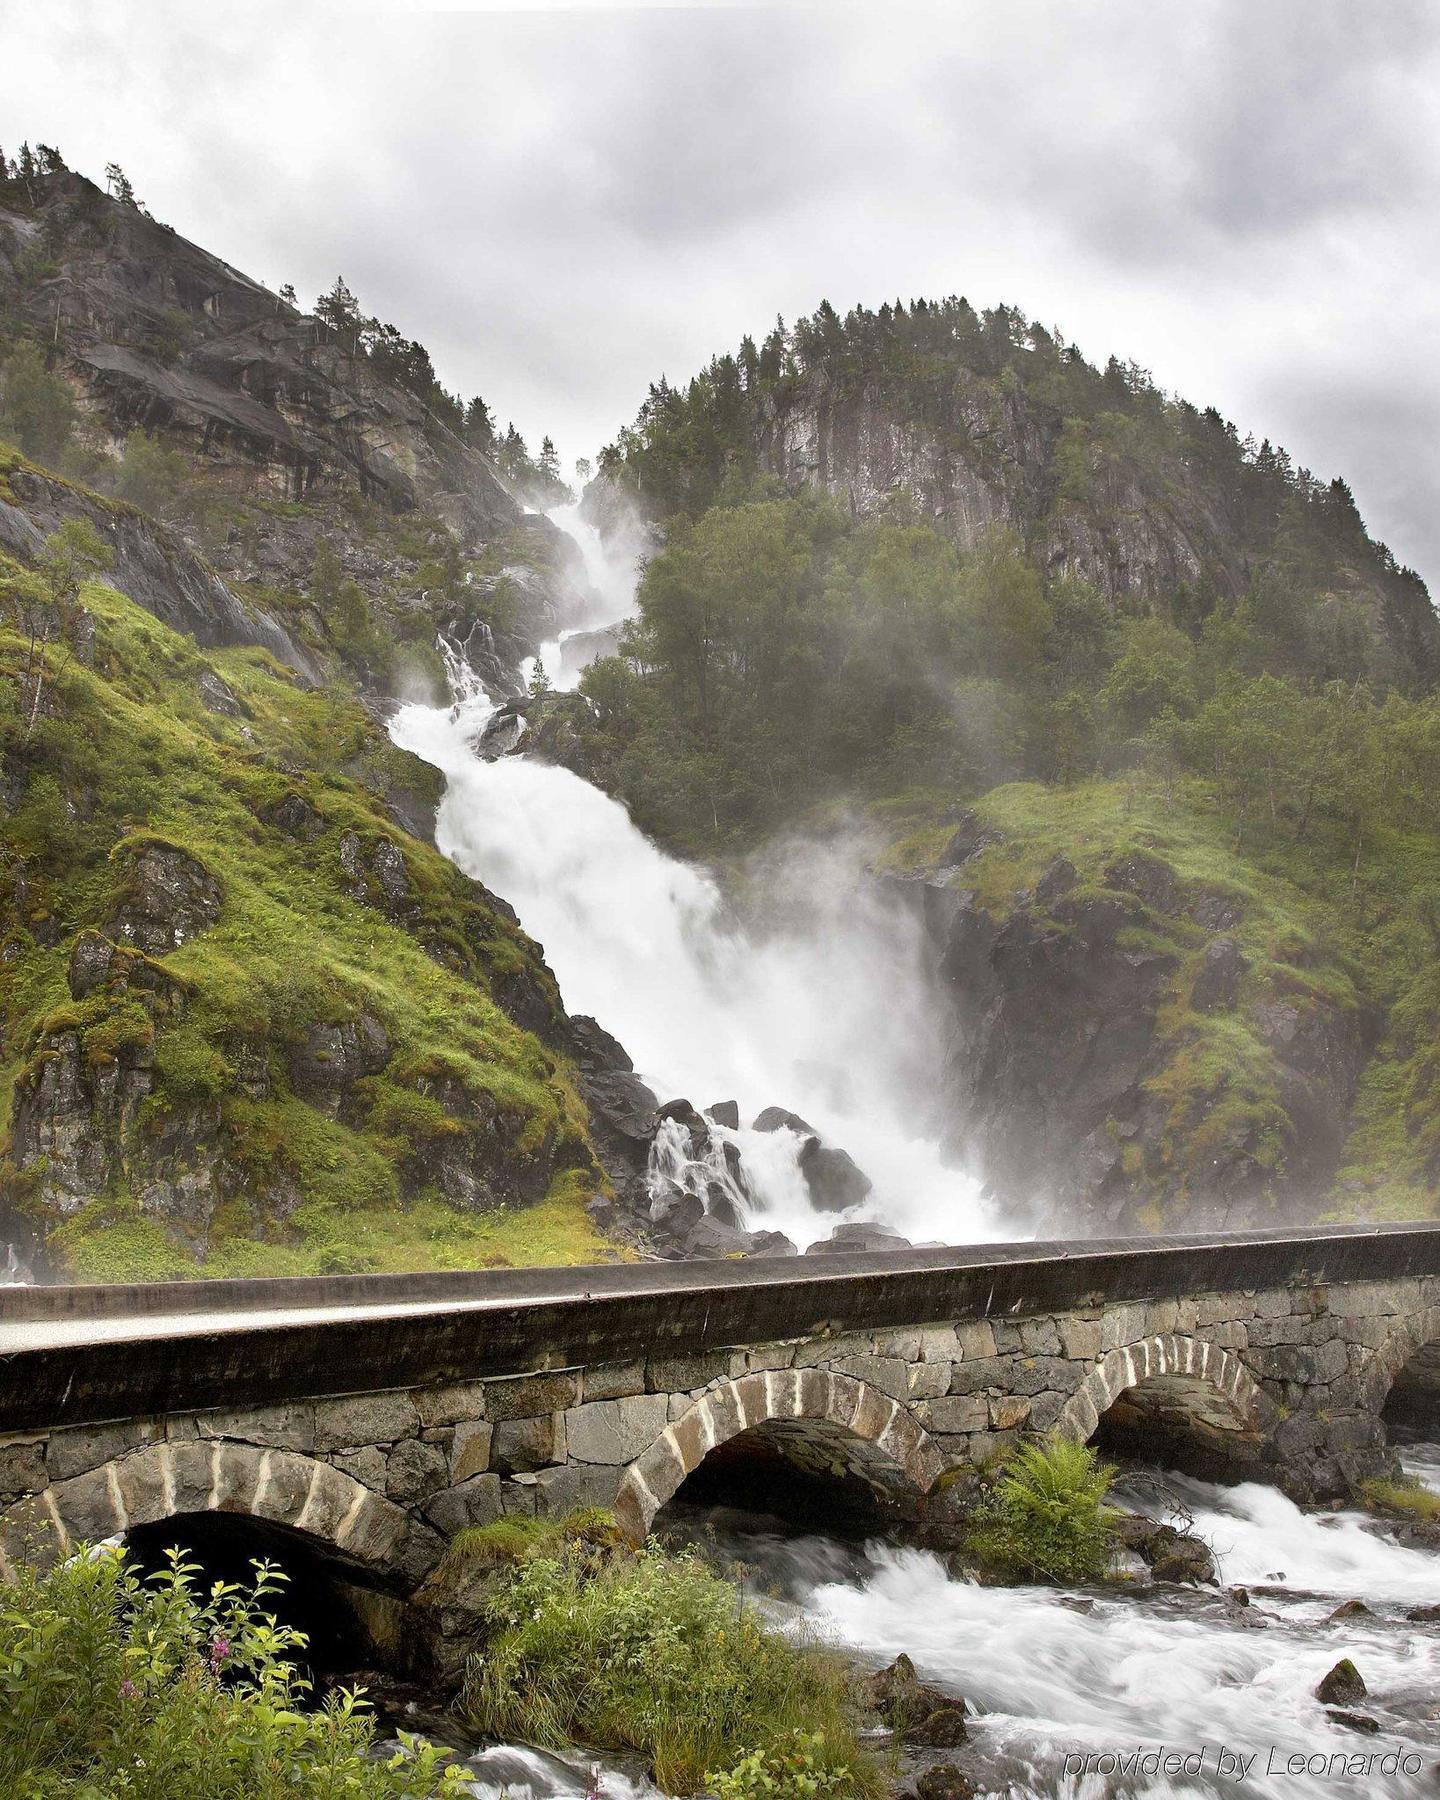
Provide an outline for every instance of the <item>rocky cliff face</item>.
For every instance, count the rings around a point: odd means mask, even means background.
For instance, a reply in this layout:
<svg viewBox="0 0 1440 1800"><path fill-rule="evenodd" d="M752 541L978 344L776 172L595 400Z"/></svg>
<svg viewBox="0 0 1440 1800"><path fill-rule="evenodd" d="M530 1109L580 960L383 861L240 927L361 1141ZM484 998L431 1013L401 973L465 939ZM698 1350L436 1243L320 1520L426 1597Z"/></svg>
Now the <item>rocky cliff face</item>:
<svg viewBox="0 0 1440 1800"><path fill-rule="evenodd" d="M1056 1235L1244 1227L1279 1219L1308 1223L1321 1208L1341 1161L1361 1073L1376 1036L1376 1018L1339 984L1322 978L1312 946L1292 940L1277 944L1262 904L1238 882L1182 876L1163 852L1099 840L1040 863L1021 854L1013 883L1006 873L1018 848L993 820L973 811L962 818L933 873L918 892L937 950L937 977L950 998L954 1031L943 1080L946 1145L954 1159L982 1176L1010 1213Z"/></svg>
<svg viewBox="0 0 1440 1800"><path fill-rule="evenodd" d="M253 280L139 211L111 200L81 176L66 172L37 180L38 206L25 213L0 211L0 290L58 346L85 405L119 438L135 427L175 433L244 486L252 480L293 501L321 492L378 498L396 510L420 508L437 513L463 542L480 542L519 519L522 511L487 459L463 444L402 387L377 377L364 358L350 354L316 323Z"/></svg>
<svg viewBox="0 0 1440 1800"><path fill-rule="evenodd" d="M312 674L342 661L367 685L384 688L396 675L368 642L358 652L337 628L334 593L316 592L315 570L323 548L335 560L331 586L352 582L408 665L429 666L437 631L463 640L478 623L493 632L499 661L510 677L521 659L586 609L590 596L572 543L514 496L489 457L463 441L421 396L386 374L386 366L214 255L68 171L30 182L27 205L0 200L0 339L30 337L69 386L80 420L70 471L102 490L116 478L115 460L139 431L173 459L163 474L170 490L145 501L228 584L251 617L250 636L204 637L227 609L218 594L206 593L170 621L210 642L254 641L257 620L277 655ZM138 549L117 577L124 592L181 607L184 580L141 570Z"/></svg>
<svg viewBox="0 0 1440 1800"><path fill-rule="evenodd" d="M997 523L1014 528L1046 576L1084 579L1118 606L1158 603L1168 607L1186 591L1233 597L1245 591L1257 568L1242 494L1179 454L1149 445L1141 455L1120 434L1097 429L1075 444L1066 480L1057 469L1057 452L1066 424L1057 408L1037 403L1022 389L955 367L931 395L924 419L882 380L839 388L819 377L794 382L761 401L758 439L761 464L791 487L821 486L862 517L878 511L902 489L911 495L925 517L967 551ZM1329 576L1333 600L1358 605L1401 672L1434 669L1440 656L1440 634L1423 585L1374 561L1366 552L1340 560Z"/></svg>

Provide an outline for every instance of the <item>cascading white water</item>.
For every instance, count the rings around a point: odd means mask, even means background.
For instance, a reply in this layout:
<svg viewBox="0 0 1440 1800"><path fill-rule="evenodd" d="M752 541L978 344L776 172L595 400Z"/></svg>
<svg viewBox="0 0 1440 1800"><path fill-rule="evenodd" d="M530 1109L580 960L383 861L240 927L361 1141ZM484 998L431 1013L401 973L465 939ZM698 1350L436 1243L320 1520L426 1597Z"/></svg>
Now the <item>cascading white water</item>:
<svg viewBox="0 0 1440 1800"><path fill-rule="evenodd" d="M778 1584L800 1619L877 1665L903 1652L911 1656L921 1676L965 1697L977 1715L971 1735L985 1790L1016 1800L1182 1800L1189 1796L1264 1796L1273 1800L1430 1794L1440 1735L1440 1635L1404 1620L1407 1607L1440 1601L1440 1557L1399 1544L1359 1514L1306 1515L1280 1493L1252 1483L1230 1488L1169 1476L1168 1483L1216 1554L1223 1582L1251 1586L1251 1606L1242 1609L1205 1590L1067 1593L1039 1588L989 1588L953 1578L933 1554L871 1545L851 1568L838 1570L835 1545L726 1542L772 1591ZM1376 1719L1380 1732L1366 1737L1332 1720L1313 1691L1342 1655L1354 1659L1370 1689L1358 1710ZM1198 1773L1126 1775L1095 1758L1161 1749L1202 1755ZM1398 1751L1412 1756L1412 1768L1350 1776L1342 1759ZM1363 1598L1374 1614L1330 1621L1337 1603ZM1296 1774L1285 1770L1289 1756L1323 1759ZM1242 1779L1234 1757L1256 1758ZM1221 1750L1231 1752L1227 1775L1218 1765Z"/></svg>
<svg viewBox="0 0 1440 1800"><path fill-rule="evenodd" d="M590 611L579 621L541 644L537 657L525 660L520 672L528 686L538 663L550 687L557 692L573 692L593 653L575 656L575 642L603 627L618 626L633 615L637 567L645 544L639 528L623 529L609 546L596 528L582 517L579 502L549 508L546 516L575 542L581 555L586 580L594 599Z"/></svg>
<svg viewBox="0 0 1440 1800"><path fill-rule="evenodd" d="M443 771L447 784L437 820L437 843L458 865L509 901L545 951L571 1013L590 1013L619 1038L662 1099L685 1096L701 1107L733 1098L746 1122L767 1105L786 1106L851 1154L875 1184L869 1198L844 1216L883 1222L910 1239L967 1242L1000 1236L971 1178L941 1162L929 1113L944 1050L918 920L866 876L854 844L794 845L772 852L750 884L774 925L761 932L731 923L718 885L707 873L664 854L636 828L623 807L571 772L519 755L484 761L471 748L496 708L474 674L455 664L451 706L405 706L390 724L393 739ZM750 1222L782 1231L801 1246L829 1235L838 1215L816 1213L796 1168L794 1134L739 1132L755 1200ZM611 569L609 591L632 605L633 573ZM581 540L582 554L604 551L594 537Z"/></svg>

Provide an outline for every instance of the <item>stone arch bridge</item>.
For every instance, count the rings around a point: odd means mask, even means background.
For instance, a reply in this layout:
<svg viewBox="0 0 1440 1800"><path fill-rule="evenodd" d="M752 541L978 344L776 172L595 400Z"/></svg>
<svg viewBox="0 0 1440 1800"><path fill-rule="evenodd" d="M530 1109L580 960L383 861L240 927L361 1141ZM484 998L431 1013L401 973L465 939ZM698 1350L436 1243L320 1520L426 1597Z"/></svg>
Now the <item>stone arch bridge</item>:
<svg viewBox="0 0 1440 1800"><path fill-rule="evenodd" d="M1423 1417L1440 1395L1440 1227L1411 1226L1060 1244L1046 1243L734 1263L0 1291L0 1577L22 1560L173 1520L243 1516L324 1552L361 1585L404 1597L426 1579L456 1529L505 1515L611 1505L636 1539L684 1485L743 1467L847 1484L922 1522L947 1481L1032 1433L1124 1443L1219 1471L1277 1481L1301 1498L1331 1498L1391 1464L1390 1425Z"/></svg>

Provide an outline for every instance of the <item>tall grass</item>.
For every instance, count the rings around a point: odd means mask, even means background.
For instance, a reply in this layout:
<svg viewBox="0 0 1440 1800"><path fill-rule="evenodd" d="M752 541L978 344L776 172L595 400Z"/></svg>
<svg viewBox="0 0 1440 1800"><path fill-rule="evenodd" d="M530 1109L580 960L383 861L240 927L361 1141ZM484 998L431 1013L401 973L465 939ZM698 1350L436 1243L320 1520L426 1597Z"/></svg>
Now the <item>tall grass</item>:
<svg viewBox="0 0 1440 1800"><path fill-rule="evenodd" d="M743 1785L745 1758L779 1775L777 1797L818 1791L839 1796L878 1796L885 1788L878 1768L861 1750L854 1734L859 1712L844 1662L815 1644L792 1641L767 1625L754 1607L692 1554L673 1556L653 1548L600 1563L578 1546L526 1558L501 1579L487 1602L488 1645L469 1670L462 1704L472 1724L486 1733L556 1746L575 1741L598 1748L636 1750L650 1756L659 1786L684 1795L730 1774Z"/></svg>

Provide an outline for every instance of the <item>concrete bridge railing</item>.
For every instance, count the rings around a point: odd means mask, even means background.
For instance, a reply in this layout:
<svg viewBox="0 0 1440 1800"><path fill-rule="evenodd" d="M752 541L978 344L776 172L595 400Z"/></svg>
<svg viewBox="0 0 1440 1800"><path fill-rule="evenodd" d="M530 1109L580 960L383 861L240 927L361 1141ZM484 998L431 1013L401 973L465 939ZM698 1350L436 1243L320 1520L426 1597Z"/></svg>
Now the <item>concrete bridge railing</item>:
<svg viewBox="0 0 1440 1800"><path fill-rule="evenodd" d="M0 1551L7 1563L177 1518L236 1513L298 1535L344 1564L356 1579L407 1594L423 1581L456 1529L506 1515L612 1505L637 1538L691 1477L748 1447L810 1476L845 1476L897 1509L920 1515L944 1473L985 1462L1029 1434L1057 1431L1083 1441L1099 1432L1222 1470L1280 1481L1301 1496L1330 1497L1387 1465L1386 1407L1398 1382L1411 1397L1440 1379L1440 1227L1409 1227L1076 1245L1023 1245L739 1265L670 1265L294 1282L180 1284L167 1288L11 1290L0 1296Z"/></svg>

